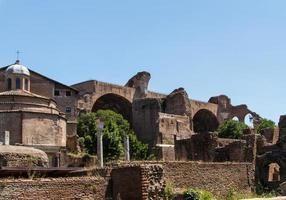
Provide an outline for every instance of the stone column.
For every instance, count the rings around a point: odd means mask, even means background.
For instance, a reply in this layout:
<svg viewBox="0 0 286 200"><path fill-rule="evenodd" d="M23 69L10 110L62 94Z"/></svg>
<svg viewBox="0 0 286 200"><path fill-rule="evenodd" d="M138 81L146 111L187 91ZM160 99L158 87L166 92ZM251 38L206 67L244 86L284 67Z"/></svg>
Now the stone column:
<svg viewBox="0 0 286 200"><path fill-rule="evenodd" d="M9 145L10 143L10 132L9 131L5 131L5 134L4 145Z"/></svg>
<svg viewBox="0 0 286 200"><path fill-rule="evenodd" d="M102 130L99 130L97 134L97 156L99 163L99 167L103 168L103 146L102 137L103 133L102 135Z"/></svg>
<svg viewBox="0 0 286 200"><path fill-rule="evenodd" d="M129 137L127 134L124 139L124 146L125 156L125 160L130 161L130 154L129 141Z"/></svg>

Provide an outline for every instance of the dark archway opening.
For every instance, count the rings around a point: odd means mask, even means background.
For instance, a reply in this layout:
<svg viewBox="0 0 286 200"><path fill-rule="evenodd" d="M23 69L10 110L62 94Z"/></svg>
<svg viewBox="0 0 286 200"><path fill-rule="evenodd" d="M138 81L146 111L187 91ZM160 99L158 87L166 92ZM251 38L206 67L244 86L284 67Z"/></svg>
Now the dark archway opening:
<svg viewBox="0 0 286 200"><path fill-rule="evenodd" d="M210 111L205 109L201 109L194 115L193 120L193 131L197 133L210 131L211 132L216 131L219 125L219 123L215 115Z"/></svg>
<svg viewBox="0 0 286 200"><path fill-rule="evenodd" d="M125 119L129 121L130 125L132 125L132 104L126 99L125 98L115 94L108 94L101 96L94 104L92 110L92 112L95 112L99 110L111 110L122 115L124 118Z"/></svg>

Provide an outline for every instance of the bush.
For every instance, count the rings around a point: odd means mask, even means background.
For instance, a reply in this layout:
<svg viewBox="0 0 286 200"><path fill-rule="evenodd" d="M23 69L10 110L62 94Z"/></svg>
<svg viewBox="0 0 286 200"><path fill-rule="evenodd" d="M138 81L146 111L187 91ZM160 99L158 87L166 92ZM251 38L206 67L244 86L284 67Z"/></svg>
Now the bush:
<svg viewBox="0 0 286 200"><path fill-rule="evenodd" d="M263 120L262 118L256 128L257 133L258 133L262 132L260 131L266 128L275 128L275 122L271 120L269 120L265 118L263 118Z"/></svg>
<svg viewBox="0 0 286 200"><path fill-rule="evenodd" d="M124 119L121 115L109 110L100 110L95 113L85 113L80 115L78 121L78 134L80 137L79 143L84 145L85 151L90 154L96 154L97 138L98 131L97 128L97 122L100 118L104 123L103 136L103 155L105 161L117 160L123 158L124 152L124 139L127 133L129 135L130 151L130 155L131 159L145 159L148 157L147 153L148 145L143 143L138 140L134 132L130 130L130 126L127 120Z"/></svg>
<svg viewBox="0 0 286 200"><path fill-rule="evenodd" d="M264 193L259 195L257 194L240 194L234 191L235 190L231 190L227 192L226 200L236 200L252 198L267 198L276 197L277 195L277 193L276 192Z"/></svg>
<svg viewBox="0 0 286 200"><path fill-rule="evenodd" d="M243 134L243 130L247 128L248 128L246 124L236 121L232 120L226 120L219 126L218 131L218 135L220 138L224 138L239 139L241 138Z"/></svg>
<svg viewBox="0 0 286 200"><path fill-rule="evenodd" d="M174 199L176 195L174 191L174 187L172 183L168 182L167 182L165 187L164 190L163 197L164 197L170 200Z"/></svg>
<svg viewBox="0 0 286 200"><path fill-rule="evenodd" d="M187 190L184 193L184 199L187 200L215 200L214 196L210 193L210 192L198 189L193 189L191 188Z"/></svg>

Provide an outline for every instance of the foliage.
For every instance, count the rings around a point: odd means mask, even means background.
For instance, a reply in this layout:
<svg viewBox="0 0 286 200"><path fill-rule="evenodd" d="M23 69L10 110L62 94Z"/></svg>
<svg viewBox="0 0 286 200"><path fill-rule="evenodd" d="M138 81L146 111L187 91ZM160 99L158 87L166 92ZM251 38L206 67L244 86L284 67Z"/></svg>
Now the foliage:
<svg viewBox="0 0 286 200"><path fill-rule="evenodd" d="M150 157L148 157L148 145L139 141L137 137L133 131L132 130L129 134L130 152L130 156L132 160L139 160L143 159L145 160Z"/></svg>
<svg viewBox="0 0 286 200"><path fill-rule="evenodd" d="M127 133L128 134L130 143L130 155L131 159L145 159L149 156L147 154L148 146L138 140L134 132L130 130L130 126L127 120L124 119L121 115L114 112L110 110L100 110L95 113L85 113L80 115L78 121L78 134L80 137L79 142L84 145L86 152L90 154L96 154L97 138L98 131L97 126L97 122L99 119L104 122L103 137L103 154L105 161L116 160L123 158L124 152L124 139Z"/></svg>
<svg viewBox="0 0 286 200"><path fill-rule="evenodd" d="M267 198L276 197L277 195L277 193L276 192L264 193L259 195L257 194L241 194L237 193L233 190L231 190L227 193L226 200L238 200L248 198Z"/></svg>
<svg viewBox="0 0 286 200"><path fill-rule="evenodd" d="M189 189L184 192L184 199L187 200L215 200L215 198L210 192L199 189L194 188L196 189L189 188Z"/></svg>
<svg viewBox="0 0 286 200"><path fill-rule="evenodd" d="M218 136L222 138L226 138L239 139L241 138L243 134L243 130L247 128L247 127L248 126L243 123L233 120L226 120L219 126L218 131Z"/></svg>
<svg viewBox="0 0 286 200"><path fill-rule="evenodd" d="M266 128L275 128L275 122L271 120L269 120L265 118L263 118L263 120L262 118L256 128L257 133L258 133L262 132L260 131Z"/></svg>
<svg viewBox="0 0 286 200"><path fill-rule="evenodd" d="M171 182L167 182L165 187L164 190L163 197L164 197L170 200L174 199L176 195L174 191L174 187L172 183Z"/></svg>

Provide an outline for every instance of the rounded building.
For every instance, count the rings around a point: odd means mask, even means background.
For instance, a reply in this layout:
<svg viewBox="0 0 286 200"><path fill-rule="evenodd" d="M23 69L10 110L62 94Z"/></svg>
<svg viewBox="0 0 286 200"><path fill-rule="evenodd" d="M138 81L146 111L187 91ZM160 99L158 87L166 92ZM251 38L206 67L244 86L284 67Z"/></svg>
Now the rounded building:
<svg viewBox="0 0 286 200"><path fill-rule="evenodd" d="M64 115L59 110L57 107L56 101L50 98L35 94L30 92L30 73L27 67L20 64L18 60L16 63L8 67L5 72L6 91L0 93L0 141L4 141L4 133L9 131L10 144L13 145L18 144L26 146L31 146L43 150L48 154L51 166L59 166L59 152L66 147L66 127L67 121Z"/></svg>

